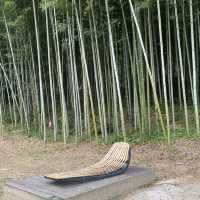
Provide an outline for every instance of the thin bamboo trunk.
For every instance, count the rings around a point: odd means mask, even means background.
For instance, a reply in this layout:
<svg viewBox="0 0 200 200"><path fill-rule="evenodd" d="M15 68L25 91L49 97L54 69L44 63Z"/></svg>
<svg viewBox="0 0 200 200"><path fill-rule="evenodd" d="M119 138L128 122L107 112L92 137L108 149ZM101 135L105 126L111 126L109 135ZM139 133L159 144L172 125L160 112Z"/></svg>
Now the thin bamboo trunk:
<svg viewBox="0 0 200 200"><path fill-rule="evenodd" d="M196 127L197 135L199 135L200 134L199 121L198 107L197 92L197 82L196 65L195 51L194 34L194 30L193 13L193 2L194 1L190 0L190 18L191 32L191 36L192 52L192 58L193 74L193 89L194 101L194 105L195 117Z"/></svg>
<svg viewBox="0 0 200 200"><path fill-rule="evenodd" d="M176 25L177 40L178 46L179 63L180 65L181 81L183 95L184 109L185 115L185 119L186 131L188 135L189 133L189 129L188 116L188 112L186 96L185 85L185 80L183 68L183 63L181 47L180 35L180 31L178 18L177 5L176 0L174 0L175 15Z"/></svg>
<svg viewBox="0 0 200 200"><path fill-rule="evenodd" d="M44 99L43 90L42 73L41 58L40 45L39 38L39 34L37 22L37 17L35 5L35 0L32 0L32 3L34 15L35 31L36 36L37 52L38 63L39 73L39 80L40 96L40 104L41 120L42 120L41 125L43 133L44 142L46 142L47 138L46 137L46 123L45 112Z"/></svg>
<svg viewBox="0 0 200 200"><path fill-rule="evenodd" d="M159 1L161 0L157 0L158 19L159 23L159 33L160 43L161 59L162 75L163 84L164 94L165 108L167 124L167 128L168 142L170 145L170 134L169 117L168 100L167 93L166 81L165 68L164 53L163 49L163 45L162 28L161 20L160 7L160 3Z"/></svg>

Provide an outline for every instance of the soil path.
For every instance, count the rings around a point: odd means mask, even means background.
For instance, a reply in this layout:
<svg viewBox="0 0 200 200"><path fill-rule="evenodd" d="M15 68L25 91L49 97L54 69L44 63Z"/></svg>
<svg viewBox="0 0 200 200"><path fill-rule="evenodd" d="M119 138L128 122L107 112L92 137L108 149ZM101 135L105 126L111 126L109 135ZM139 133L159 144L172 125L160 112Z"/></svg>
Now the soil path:
<svg viewBox="0 0 200 200"><path fill-rule="evenodd" d="M187 177L172 179L165 180L158 182L147 188L143 188L139 189L132 194L128 195L126 199L123 200L199 200L200 198L200 182L199 180L194 178L195 177L185 176Z"/></svg>
<svg viewBox="0 0 200 200"><path fill-rule="evenodd" d="M84 143L78 145L72 144L65 146L60 143L43 145L43 142L37 139L16 135L14 136L5 136L4 138L0 137L0 200L2 197L2 192L3 186L7 180L11 179L20 178L33 175L42 175L49 173L69 170L77 168L81 168L89 165L99 160L107 151L110 146L92 144ZM132 156L133 158L131 164L135 164L152 168L156 173L160 179L169 178L181 177L190 175L192 177L200 177L200 141L184 140L179 140L169 148L165 145L159 144L150 144L133 146Z"/></svg>

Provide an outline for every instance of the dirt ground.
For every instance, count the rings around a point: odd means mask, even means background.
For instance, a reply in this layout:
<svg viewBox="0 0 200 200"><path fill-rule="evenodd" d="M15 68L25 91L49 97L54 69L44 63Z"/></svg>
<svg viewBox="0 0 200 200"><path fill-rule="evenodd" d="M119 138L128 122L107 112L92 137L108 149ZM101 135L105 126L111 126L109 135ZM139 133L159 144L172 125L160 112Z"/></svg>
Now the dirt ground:
<svg viewBox="0 0 200 200"><path fill-rule="evenodd" d="M185 177L180 178L182 177L177 178L164 180L156 182L148 187L140 188L127 196L124 200L199 200L200 198L200 182L197 178L195 181L195 178L190 176L183 176Z"/></svg>
<svg viewBox="0 0 200 200"><path fill-rule="evenodd" d="M87 166L95 162L101 158L109 148L109 146L84 143L78 145L72 144L65 146L60 143L43 145L43 142L36 139L18 135L16 136L10 136L0 137L0 199L2 198L3 186L7 180L34 175L42 175L54 172L64 171ZM164 144L157 144L133 145L132 152L132 165L146 166L154 170L159 179L172 178L187 176L195 177L196 178L200 177L200 141L194 140L179 140L170 147L170 149Z"/></svg>

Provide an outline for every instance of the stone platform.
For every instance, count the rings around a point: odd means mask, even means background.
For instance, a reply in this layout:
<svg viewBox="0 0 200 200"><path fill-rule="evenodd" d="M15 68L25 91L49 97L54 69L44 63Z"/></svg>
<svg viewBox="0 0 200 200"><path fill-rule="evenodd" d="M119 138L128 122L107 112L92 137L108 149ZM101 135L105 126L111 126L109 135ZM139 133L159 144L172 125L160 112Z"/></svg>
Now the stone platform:
<svg viewBox="0 0 200 200"><path fill-rule="evenodd" d="M42 177L32 177L21 180L15 180L8 182L4 188L4 200L58 200L112 200L120 199L120 197L129 193L132 192L139 187L152 183L155 179L155 175L149 170L144 168L134 167L130 166L124 174L113 177L100 180L83 183L56 183L53 181L46 179Z"/></svg>

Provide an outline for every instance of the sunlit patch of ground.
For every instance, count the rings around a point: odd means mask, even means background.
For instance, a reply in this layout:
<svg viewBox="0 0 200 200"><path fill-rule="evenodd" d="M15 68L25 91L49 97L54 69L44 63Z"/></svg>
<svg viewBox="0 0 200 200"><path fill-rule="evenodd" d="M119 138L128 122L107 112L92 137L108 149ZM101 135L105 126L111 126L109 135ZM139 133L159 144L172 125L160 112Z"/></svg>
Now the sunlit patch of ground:
<svg viewBox="0 0 200 200"><path fill-rule="evenodd" d="M151 186L147 188L143 188L139 189L132 194L128 195L125 199L126 200L199 200L200 198L200 182L199 180L192 177L187 176L185 177L179 178L166 180L158 182Z"/></svg>

